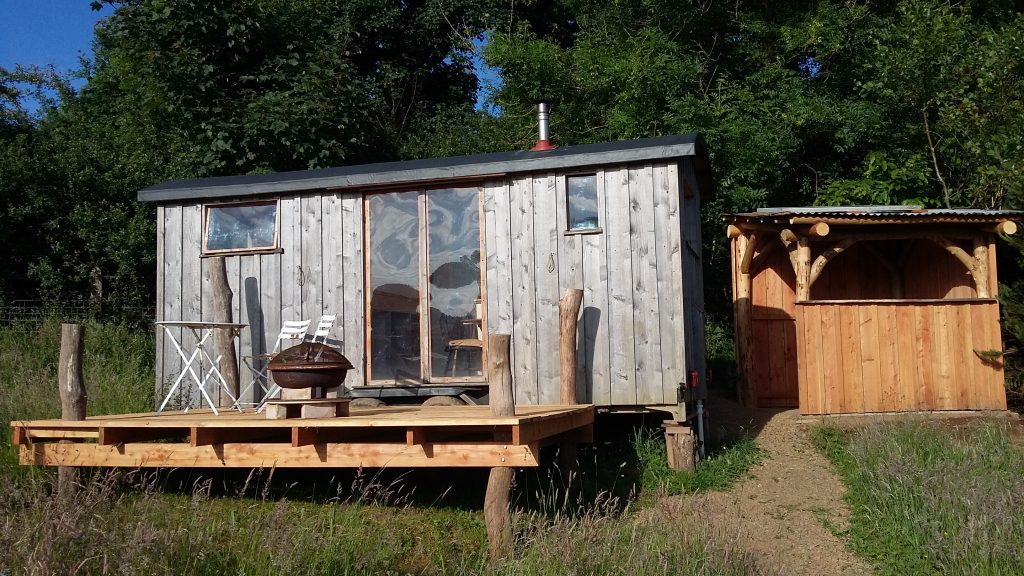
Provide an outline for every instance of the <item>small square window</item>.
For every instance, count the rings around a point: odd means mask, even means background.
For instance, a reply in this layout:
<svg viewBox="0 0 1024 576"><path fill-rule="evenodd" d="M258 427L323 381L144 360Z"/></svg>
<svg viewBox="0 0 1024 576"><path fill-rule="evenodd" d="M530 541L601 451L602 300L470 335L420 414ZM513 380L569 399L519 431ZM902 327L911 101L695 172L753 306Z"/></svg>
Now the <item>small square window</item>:
<svg viewBox="0 0 1024 576"><path fill-rule="evenodd" d="M263 252L276 250L278 246L278 201L273 201L205 206L205 230L203 254L246 252Z"/></svg>
<svg viewBox="0 0 1024 576"><path fill-rule="evenodd" d="M591 230L600 230L600 222L598 212L598 204L596 174L571 176L566 177L568 225L568 231Z"/></svg>

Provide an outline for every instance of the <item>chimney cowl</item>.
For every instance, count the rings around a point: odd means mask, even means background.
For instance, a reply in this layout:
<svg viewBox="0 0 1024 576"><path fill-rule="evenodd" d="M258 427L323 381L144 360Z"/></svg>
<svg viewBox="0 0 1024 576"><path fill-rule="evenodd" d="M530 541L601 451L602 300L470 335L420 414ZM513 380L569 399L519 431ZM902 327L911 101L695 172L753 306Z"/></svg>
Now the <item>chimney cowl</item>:
<svg viewBox="0 0 1024 576"><path fill-rule="evenodd" d="M537 112L538 122L539 138L537 142L531 149L531 151L545 151L552 150L556 148L549 140L549 113L550 107L548 103L544 102L539 102L537 106L538 114Z"/></svg>

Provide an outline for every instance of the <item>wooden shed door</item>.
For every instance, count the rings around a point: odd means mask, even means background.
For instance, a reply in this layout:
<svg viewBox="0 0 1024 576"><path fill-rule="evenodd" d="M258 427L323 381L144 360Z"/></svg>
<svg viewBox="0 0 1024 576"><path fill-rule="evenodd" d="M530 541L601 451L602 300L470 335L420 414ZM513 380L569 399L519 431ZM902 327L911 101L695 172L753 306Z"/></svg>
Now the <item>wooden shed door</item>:
<svg viewBox="0 0 1024 576"><path fill-rule="evenodd" d="M752 314L751 323L753 343L752 352L752 377L759 407L793 408L799 405L795 308L795 275L786 255L786 251L780 247L771 256L766 266L752 278Z"/></svg>

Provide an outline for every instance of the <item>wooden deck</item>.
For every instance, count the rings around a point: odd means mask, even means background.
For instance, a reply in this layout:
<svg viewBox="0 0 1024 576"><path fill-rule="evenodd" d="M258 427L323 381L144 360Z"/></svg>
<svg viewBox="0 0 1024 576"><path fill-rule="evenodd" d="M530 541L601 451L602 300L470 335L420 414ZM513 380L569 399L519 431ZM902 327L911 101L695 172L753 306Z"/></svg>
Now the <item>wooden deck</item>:
<svg viewBox="0 0 1024 576"><path fill-rule="evenodd" d="M39 420L12 422L14 444L20 447L20 464L45 466L248 468L463 467L537 467L542 446L568 437L581 442L591 442L594 408L589 405L554 406L517 406L515 417L491 417L488 406L352 408L351 416L336 418L271 420L250 410L243 412L224 412L215 417L210 410L133 414L91 417L83 421Z"/></svg>

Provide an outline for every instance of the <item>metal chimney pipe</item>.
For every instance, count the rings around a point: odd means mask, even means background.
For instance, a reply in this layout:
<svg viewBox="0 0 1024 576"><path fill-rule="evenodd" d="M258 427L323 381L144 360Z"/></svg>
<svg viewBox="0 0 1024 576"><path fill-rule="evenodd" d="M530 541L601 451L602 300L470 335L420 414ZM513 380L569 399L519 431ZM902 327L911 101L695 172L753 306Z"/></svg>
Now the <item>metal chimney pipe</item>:
<svg viewBox="0 0 1024 576"><path fill-rule="evenodd" d="M538 120L539 138L537 142L530 151L545 151L555 149L555 146L549 142L549 104L545 102L538 102Z"/></svg>

